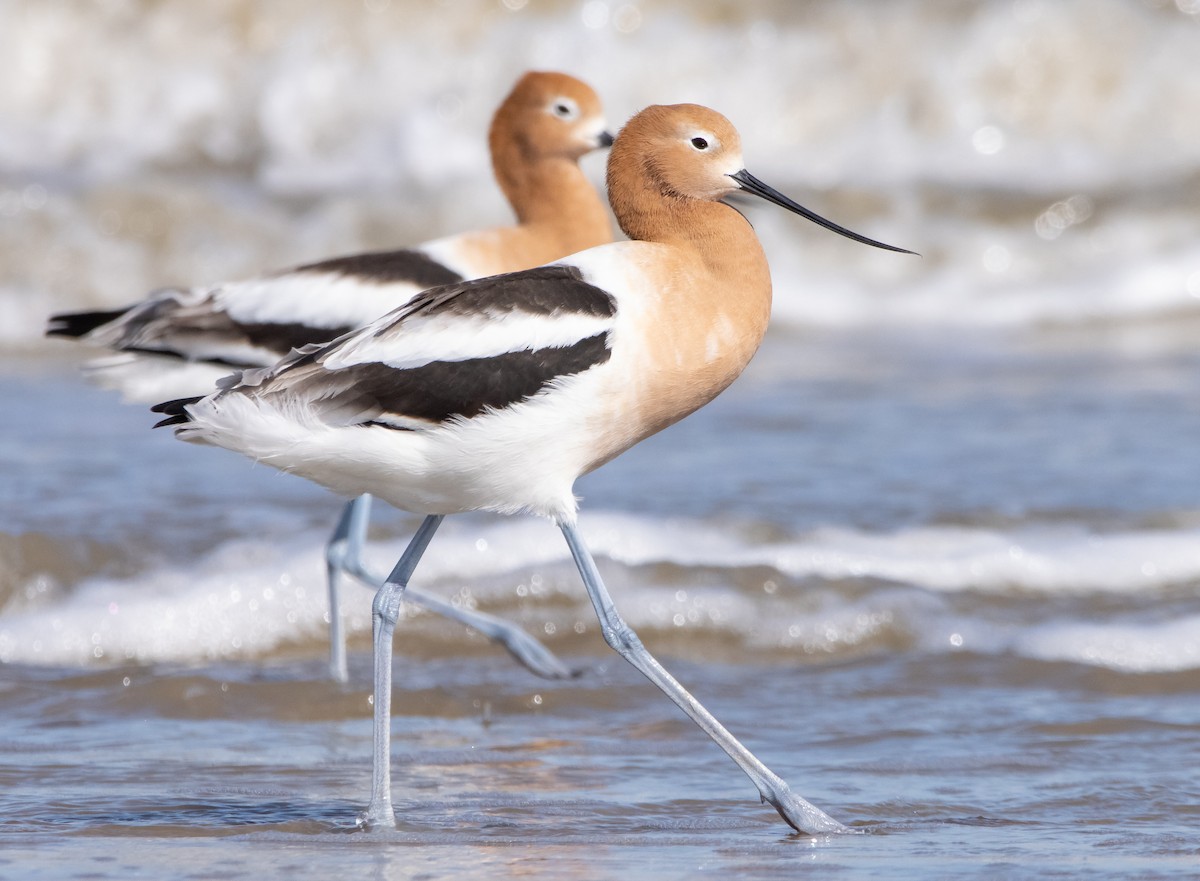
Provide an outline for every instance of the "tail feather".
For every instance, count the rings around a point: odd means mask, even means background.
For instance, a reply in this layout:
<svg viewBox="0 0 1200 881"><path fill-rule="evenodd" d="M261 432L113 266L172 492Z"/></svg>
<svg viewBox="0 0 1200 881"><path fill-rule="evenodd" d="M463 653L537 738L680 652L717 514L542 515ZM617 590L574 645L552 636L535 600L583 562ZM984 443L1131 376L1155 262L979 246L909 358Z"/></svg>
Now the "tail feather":
<svg viewBox="0 0 1200 881"><path fill-rule="evenodd" d="M201 400L205 396L194 396L175 399L157 404L150 408L152 412L161 413L168 417L155 424L153 428L185 424L189 422L191 417L186 411L186 407Z"/></svg>
<svg viewBox="0 0 1200 881"><path fill-rule="evenodd" d="M73 313L62 313L51 316L45 332L47 336L81 337L102 326L121 317L126 312L127 308L114 310Z"/></svg>

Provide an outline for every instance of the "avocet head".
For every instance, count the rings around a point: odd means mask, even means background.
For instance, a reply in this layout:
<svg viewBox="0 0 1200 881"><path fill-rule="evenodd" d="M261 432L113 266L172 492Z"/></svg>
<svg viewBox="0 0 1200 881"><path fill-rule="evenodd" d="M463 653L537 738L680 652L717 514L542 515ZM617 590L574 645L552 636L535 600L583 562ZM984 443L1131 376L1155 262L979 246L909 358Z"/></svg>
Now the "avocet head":
<svg viewBox="0 0 1200 881"><path fill-rule="evenodd" d="M607 130L600 100L592 88L582 81L563 73L530 71L522 76L495 114L489 135L493 155L503 151L506 145L514 146L526 160L559 156L575 160L597 148L611 146L613 139Z"/></svg>
<svg viewBox="0 0 1200 881"><path fill-rule="evenodd" d="M653 105L635 115L619 133L609 159L609 191L618 219L622 216L622 199L639 199L647 186L663 198L717 201L738 191L745 191L785 208L841 235L871 246L904 253L912 252L882 243L853 232L810 211L756 178L745 168L739 134L731 123L720 114L699 104Z"/></svg>
<svg viewBox="0 0 1200 881"><path fill-rule="evenodd" d="M664 197L718 200L738 189L738 184L729 176L743 168L740 137L730 122L720 114L700 105L649 106L629 120L619 134L609 160L611 190L612 177L642 176Z"/></svg>

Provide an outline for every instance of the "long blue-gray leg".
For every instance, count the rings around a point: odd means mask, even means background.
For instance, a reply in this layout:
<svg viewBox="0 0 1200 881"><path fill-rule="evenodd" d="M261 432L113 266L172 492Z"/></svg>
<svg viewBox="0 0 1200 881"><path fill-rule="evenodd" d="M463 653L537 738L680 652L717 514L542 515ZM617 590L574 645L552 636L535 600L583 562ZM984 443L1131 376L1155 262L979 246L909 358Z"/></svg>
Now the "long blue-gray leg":
<svg viewBox="0 0 1200 881"><path fill-rule="evenodd" d="M810 834L850 831L845 826L791 791L788 785L761 762L709 713L645 648L638 637L619 615L601 579L593 559L573 524L560 524L599 619L606 642L661 690L704 730L754 782L763 801L770 802L788 824L798 831Z"/></svg>
<svg viewBox="0 0 1200 881"><path fill-rule="evenodd" d="M442 515L430 515L424 520L391 573L376 594L373 604L374 681L374 707L372 792L369 805L361 820L369 825L396 825L391 796L390 760L390 733L392 678L392 643L394 631L408 582L416 566L443 519Z"/></svg>
<svg viewBox="0 0 1200 881"><path fill-rule="evenodd" d="M328 544L326 553L330 612L330 670L334 681L346 681L345 639L340 614L340 577L343 572L371 589L378 590L384 579L367 568L362 556L370 511L371 496L363 495L348 503ZM475 629L488 639L501 644L519 662L536 675L552 679L573 677L578 672L568 667L542 644L518 626L495 616L457 606L435 594L410 586L404 595L406 600L427 610Z"/></svg>
<svg viewBox="0 0 1200 881"><path fill-rule="evenodd" d="M343 573L355 575L361 570L362 550L370 513L371 495L362 495L347 503L326 548L327 586L329 608L330 674L334 681L343 682L347 681L346 646L340 606L340 582Z"/></svg>

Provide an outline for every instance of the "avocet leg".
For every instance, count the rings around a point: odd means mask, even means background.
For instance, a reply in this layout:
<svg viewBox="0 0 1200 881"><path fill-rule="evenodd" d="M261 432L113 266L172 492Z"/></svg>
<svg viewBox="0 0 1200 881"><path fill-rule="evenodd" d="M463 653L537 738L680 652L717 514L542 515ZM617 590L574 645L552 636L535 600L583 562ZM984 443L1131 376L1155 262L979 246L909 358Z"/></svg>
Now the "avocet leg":
<svg viewBox="0 0 1200 881"><path fill-rule="evenodd" d="M345 637L340 607L340 582L343 573L355 574L354 567L361 567L361 553L370 512L371 495L362 495L348 502L326 547L327 589L329 606L330 674L333 681L344 682L348 679L347 669Z"/></svg>
<svg viewBox="0 0 1200 881"><path fill-rule="evenodd" d="M849 831L845 826L791 791L786 782L771 771L718 722L645 648L638 637L619 615L601 579L593 559L573 525L560 524L598 616L606 642L661 690L699 725L733 760L748 775L759 791L761 799L772 804L783 819L797 831L812 834Z"/></svg>
<svg viewBox="0 0 1200 881"><path fill-rule="evenodd" d="M405 600L444 617L457 621L476 630L490 640L499 643L519 662L536 675L550 679L571 678L579 673L566 665L541 643L518 626L493 615L456 606L433 593L410 586L405 593ZM371 498L368 494L349 502L328 549L331 619L331 670L335 680L345 681L344 638L339 636L342 676L336 674L333 621L337 621L339 635L341 631L337 610L336 577L334 567L333 549L337 546L336 564L338 573L344 572L371 589L378 589L384 579L367 569L362 557Z"/></svg>
<svg viewBox="0 0 1200 881"><path fill-rule="evenodd" d="M361 819L368 825L395 825L391 796L390 761L390 736L392 675L392 641L396 622L408 582L416 566L443 519L442 515L430 515L425 518L393 570L376 594L373 604L374 678L372 795L367 810Z"/></svg>

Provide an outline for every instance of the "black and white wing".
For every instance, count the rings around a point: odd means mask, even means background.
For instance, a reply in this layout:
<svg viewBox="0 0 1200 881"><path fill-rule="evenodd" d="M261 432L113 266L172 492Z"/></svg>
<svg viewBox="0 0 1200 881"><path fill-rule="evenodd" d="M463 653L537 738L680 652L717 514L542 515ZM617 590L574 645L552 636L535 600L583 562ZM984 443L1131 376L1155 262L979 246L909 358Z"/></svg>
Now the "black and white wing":
<svg viewBox="0 0 1200 881"><path fill-rule="evenodd" d="M271 275L207 288L161 290L142 302L123 310L55 315L51 319L46 334L81 337L94 344L119 351L163 355L236 367L268 366L293 349L312 343L325 343L388 312L428 287L459 281L460 275L416 249L361 254L313 263Z"/></svg>
<svg viewBox="0 0 1200 881"><path fill-rule="evenodd" d="M432 289L370 325L324 346L297 352L271 369L247 372L222 394L251 394L265 399L286 398L328 424L375 425L408 430L427 428L504 409L529 399L556 381L580 373L609 360L610 338L616 315L616 302L609 293L585 281L577 267L553 265Z"/></svg>

